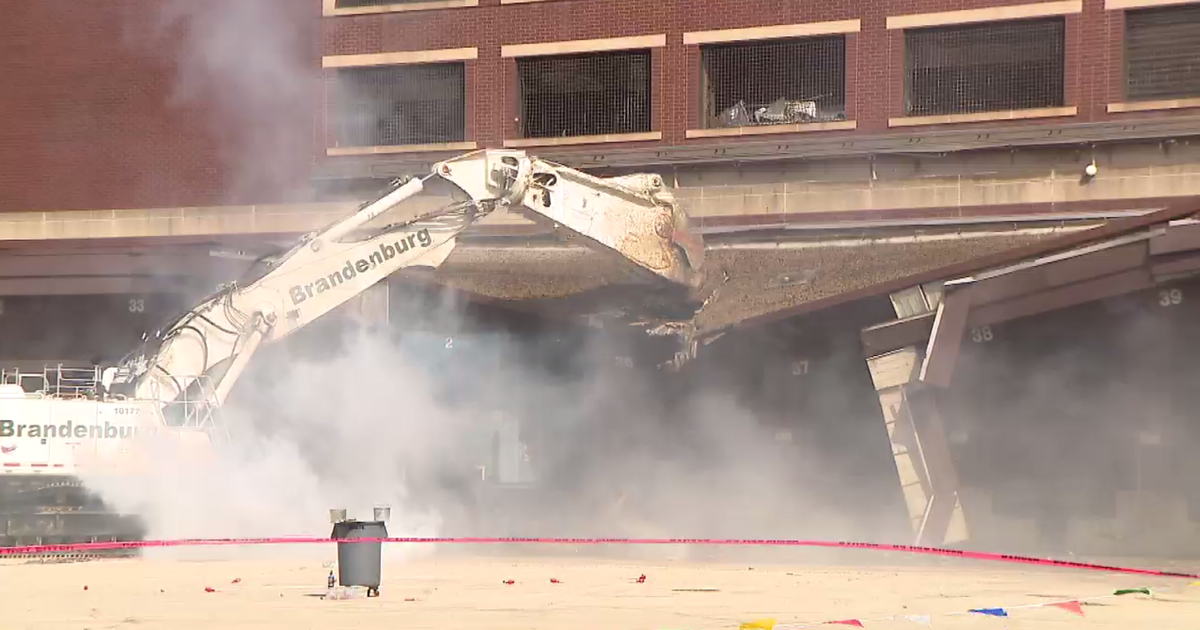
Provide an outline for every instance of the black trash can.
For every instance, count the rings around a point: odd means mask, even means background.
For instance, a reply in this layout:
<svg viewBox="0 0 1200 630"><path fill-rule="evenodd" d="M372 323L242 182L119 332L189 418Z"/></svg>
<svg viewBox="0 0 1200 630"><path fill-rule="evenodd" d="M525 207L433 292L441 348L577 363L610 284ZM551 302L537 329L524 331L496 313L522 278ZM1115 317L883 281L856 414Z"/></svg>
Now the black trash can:
<svg viewBox="0 0 1200 630"><path fill-rule="evenodd" d="M338 542L338 578L341 586L366 586L368 597L378 597L381 580L381 568L382 542ZM332 540L342 541L346 540L384 538L388 536L384 521L362 521L348 520L335 523L331 536Z"/></svg>

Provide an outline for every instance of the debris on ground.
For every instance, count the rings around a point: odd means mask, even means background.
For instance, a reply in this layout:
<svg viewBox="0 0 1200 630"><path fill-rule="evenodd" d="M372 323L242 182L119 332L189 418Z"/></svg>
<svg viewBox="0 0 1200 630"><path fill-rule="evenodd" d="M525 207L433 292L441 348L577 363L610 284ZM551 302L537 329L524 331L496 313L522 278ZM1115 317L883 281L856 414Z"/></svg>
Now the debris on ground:
<svg viewBox="0 0 1200 630"><path fill-rule="evenodd" d="M322 599L333 600L350 600L364 598L367 596L367 588L363 586L341 586L328 589Z"/></svg>

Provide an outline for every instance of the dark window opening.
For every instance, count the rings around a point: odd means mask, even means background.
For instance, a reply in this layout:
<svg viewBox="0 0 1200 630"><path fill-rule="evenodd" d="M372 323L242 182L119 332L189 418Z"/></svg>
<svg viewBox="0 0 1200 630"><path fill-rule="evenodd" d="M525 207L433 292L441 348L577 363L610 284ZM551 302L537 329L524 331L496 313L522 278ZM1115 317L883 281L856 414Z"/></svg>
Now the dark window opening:
<svg viewBox="0 0 1200 630"><path fill-rule="evenodd" d="M540 138L601 135L646 132L651 131L651 55L649 50L521 58L517 60L520 95L520 122L522 138Z"/></svg>
<svg viewBox="0 0 1200 630"><path fill-rule="evenodd" d="M336 0L335 7L339 9L346 8L356 8L395 5L408 4L412 4L428 2L430 0Z"/></svg>
<svg viewBox="0 0 1200 630"><path fill-rule="evenodd" d="M334 96L336 123L336 146L342 147L407 145L458 142L465 141L465 65L461 63L430 64L341 69L337 71L336 92Z"/></svg>
<svg viewBox="0 0 1200 630"><path fill-rule="evenodd" d="M702 47L702 64L704 75L704 115L706 128L835 121L845 119L845 36L833 36L708 45Z"/></svg>
<svg viewBox="0 0 1200 630"><path fill-rule="evenodd" d="M1125 98L1129 101L1157 100L1200 97L1200 5L1180 6L1127 11L1125 22Z"/></svg>
<svg viewBox="0 0 1200 630"><path fill-rule="evenodd" d="M984 24L905 30L906 62L906 114L915 116L960 114L1064 106L1064 18L1020 20Z"/></svg>

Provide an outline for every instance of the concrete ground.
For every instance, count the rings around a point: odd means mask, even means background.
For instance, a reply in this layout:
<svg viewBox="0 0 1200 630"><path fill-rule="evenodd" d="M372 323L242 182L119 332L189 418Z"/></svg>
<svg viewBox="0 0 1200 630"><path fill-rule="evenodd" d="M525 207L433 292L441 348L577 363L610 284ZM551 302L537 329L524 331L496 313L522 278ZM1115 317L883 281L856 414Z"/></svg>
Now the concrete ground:
<svg viewBox="0 0 1200 630"><path fill-rule="evenodd" d="M197 629L236 630L258 628L338 630L342 628L521 629L605 628L610 630L735 629L743 622L771 616L781 624L861 618L866 628L918 628L914 622L902 619L874 620L898 615L931 615L933 628L984 628L1195 629L1200 621L1200 587L1188 587L1188 581L995 564L942 562L927 566L825 566L699 562L539 558L441 557L386 562L380 598L339 601L321 599L330 563L310 554L308 558L134 559L46 565L11 559L0 563L0 630ZM1115 589L1146 586L1161 590L1151 599L1139 594L1107 599L1083 607L1085 618L1057 608L1013 609L1008 619L974 615L944 616L948 612L1108 595Z"/></svg>

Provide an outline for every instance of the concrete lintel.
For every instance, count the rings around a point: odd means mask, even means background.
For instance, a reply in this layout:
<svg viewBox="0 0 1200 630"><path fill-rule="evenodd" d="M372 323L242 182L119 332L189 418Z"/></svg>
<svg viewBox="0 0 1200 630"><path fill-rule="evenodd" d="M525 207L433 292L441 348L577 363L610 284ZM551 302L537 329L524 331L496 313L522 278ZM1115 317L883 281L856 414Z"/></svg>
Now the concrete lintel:
<svg viewBox="0 0 1200 630"><path fill-rule="evenodd" d="M133 294L162 293L187 293L198 288L197 284L189 281L187 277L135 277L125 276L118 277L0 278L0 296Z"/></svg>

